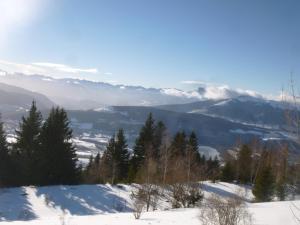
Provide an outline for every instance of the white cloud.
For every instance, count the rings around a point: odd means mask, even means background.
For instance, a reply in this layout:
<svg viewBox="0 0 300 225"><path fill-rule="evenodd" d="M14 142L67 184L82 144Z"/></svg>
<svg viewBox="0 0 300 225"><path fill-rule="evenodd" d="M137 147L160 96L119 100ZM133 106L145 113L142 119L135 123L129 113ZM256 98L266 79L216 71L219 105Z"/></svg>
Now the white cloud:
<svg viewBox="0 0 300 225"><path fill-rule="evenodd" d="M98 73L98 70L95 68L91 68L87 69L77 68L62 64L51 63L45 62L34 62L36 63L32 63L32 65L44 68L47 68L62 72L71 73Z"/></svg>
<svg viewBox="0 0 300 225"><path fill-rule="evenodd" d="M88 75L98 75L98 69L96 68L81 68L73 67L68 65L52 63L45 62L41 62L26 64L18 63L2 60L0 60L0 69L1 69L10 73L22 73L27 75L31 75L36 74L48 76L55 78L68 78L89 79L91 80L96 77L92 77Z"/></svg>
<svg viewBox="0 0 300 225"><path fill-rule="evenodd" d="M172 96L180 97L195 98L201 99L201 95L196 91L194 91L188 92L173 88L166 88L161 90L161 93Z"/></svg>
<svg viewBox="0 0 300 225"><path fill-rule="evenodd" d="M112 73L110 72L105 72L104 75L112 75Z"/></svg>
<svg viewBox="0 0 300 225"><path fill-rule="evenodd" d="M265 97L255 91L249 90L245 90L240 88L234 89L235 88L230 88L228 85L220 84L209 83L201 81L195 80L186 80L181 82L181 83L198 87L198 92L199 94L201 99L222 99L233 98L244 95L258 98L262 98Z"/></svg>
<svg viewBox="0 0 300 225"><path fill-rule="evenodd" d="M191 80L184 80L186 81L181 81L181 83L186 84L196 85L200 85L205 84L205 83L201 81Z"/></svg>

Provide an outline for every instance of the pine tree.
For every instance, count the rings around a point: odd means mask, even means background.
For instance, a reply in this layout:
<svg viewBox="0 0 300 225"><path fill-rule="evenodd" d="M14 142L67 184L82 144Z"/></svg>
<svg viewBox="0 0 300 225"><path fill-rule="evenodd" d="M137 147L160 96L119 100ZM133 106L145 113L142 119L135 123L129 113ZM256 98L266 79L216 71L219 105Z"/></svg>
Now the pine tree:
<svg viewBox="0 0 300 225"><path fill-rule="evenodd" d="M118 169L117 180L118 182L123 181L127 181L128 177L129 163L129 157L130 155L128 149L126 138L125 138L123 129L119 129L119 130L116 136L116 155L118 163Z"/></svg>
<svg viewBox="0 0 300 225"><path fill-rule="evenodd" d="M276 184L276 190L275 188L276 194L277 198L278 197L280 201L284 201L286 197L287 193L287 187L286 183L284 179L280 179Z"/></svg>
<svg viewBox="0 0 300 225"><path fill-rule="evenodd" d="M188 147L191 149L195 163L200 164L201 158L201 156L199 152L198 140L196 135L194 131L190 134L188 142Z"/></svg>
<svg viewBox="0 0 300 225"><path fill-rule="evenodd" d="M100 154L98 153L94 158L91 154L89 161L89 162L87 166L84 170L83 175L83 181L86 183L90 184L94 184L101 183L102 181L102 179L100 171Z"/></svg>
<svg viewBox="0 0 300 225"><path fill-rule="evenodd" d="M77 166L77 158L76 154L75 149L71 141L72 137L72 131L69 127L69 121L66 113L64 109L58 107L52 109L49 115L42 128L41 137L41 143L42 159L40 164L42 184L44 185L67 184L76 184L78 181L80 172Z"/></svg>
<svg viewBox="0 0 300 225"><path fill-rule="evenodd" d="M118 167L117 162L118 164L116 157L116 147L115 136L113 136L109 141L105 151L104 151L103 155L101 159L101 171L102 177L105 183L108 182L112 184L115 184L116 179L116 175L118 171Z"/></svg>
<svg viewBox="0 0 300 225"><path fill-rule="evenodd" d="M133 151L133 155L130 164L130 176L133 180L136 174L143 164L146 157L152 157L153 155L154 143L155 123L155 122L152 116L152 113L150 113L144 125L141 129L138 137L136 140L135 145Z"/></svg>
<svg viewBox="0 0 300 225"><path fill-rule="evenodd" d="M222 172L221 176L221 180L225 182L230 182L234 181L235 177L235 170L233 165L232 162L228 161L229 162L226 162L224 167L222 169L221 174Z"/></svg>
<svg viewBox="0 0 300 225"><path fill-rule="evenodd" d="M238 154L238 160L237 158L238 168L238 178L240 182L246 184L246 183L250 183L252 180L252 151L247 145L243 145L240 150Z"/></svg>
<svg viewBox="0 0 300 225"><path fill-rule="evenodd" d="M37 110L36 103L33 101L27 117L22 117L22 120L19 126L19 128L16 132L17 140L14 146L15 151L17 151L18 159L17 159L19 166L19 177L23 179L21 179L21 185L30 185L38 183L37 173L39 169L37 167L39 159L40 143L40 138L39 140L41 129L42 117L41 113Z"/></svg>
<svg viewBox="0 0 300 225"><path fill-rule="evenodd" d="M198 149L198 142L196 134L193 132L192 132L189 137L188 141L187 141L185 157L187 173L187 181L190 182L192 177L191 175L191 174L195 175L193 177L196 177L197 172L199 172L200 162L200 155ZM197 176L196 180L198 178Z"/></svg>
<svg viewBox="0 0 300 225"><path fill-rule="evenodd" d="M160 153L160 149L163 143L164 139L166 135L166 128L163 122L161 121L159 121L155 126L154 134L153 147L153 158L158 161L161 154Z"/></svg>
<svg viewBox="0 0 300 225"><path fill-rule="evenodd" d="M129 161L129 154L126 142L126 139L124 135L124 130L120 129L117 134L116 137L114 136L111 138L104 153L101 161L102 166L101 169L103 176L105 182L109 182L113 184L120 182L123 182L128 180Z"/></svg>
<svg viewBox="0 0 300 225"><path fill-rule="evenodd" d="M265 165L258 174L252 191L257 201L262 202L271 201L274 194L275 188L275 180L274 176L272 172L272 168L268 165Z"/></svg>
<svg viewBox="0 0 300 225"><path fill-rule="evenodd" d="M211 157L206 161L206 174L210 180L211 179L214 183L219 177L220 173L220 162L217 156L215 156L213 160Z"/></svg>
<svg viewBox="0 0 300 225"><path fill-rule="evenodd" d="M178 132L176 133L172 143L171 149L172 147L172 153L173 157L184 157L186 153L186 149L187 145L186 135L184 131L180 132Z"/></svg>
<svg viewBox="0 0 300 225"><path fill-rule="evenodd" d="M6 140L6 136L4 131L3 124L4 123L0 122L0 187L10 186L10 178L11 174L10 159L8 151L8 146Z"/></svg>

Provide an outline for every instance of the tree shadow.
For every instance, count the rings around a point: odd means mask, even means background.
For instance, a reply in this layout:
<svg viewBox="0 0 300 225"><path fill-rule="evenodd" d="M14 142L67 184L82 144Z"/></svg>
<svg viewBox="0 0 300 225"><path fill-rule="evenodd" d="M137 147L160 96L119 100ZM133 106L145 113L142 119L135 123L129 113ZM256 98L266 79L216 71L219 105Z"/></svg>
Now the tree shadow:
<svg viewBox="0 0 300 225"><path fill-rule="evenodd" d="M56 208L60 208L61 210L69 212L72 215L92 215L102 213L130 212L133 211L129 207L127 201L116 193L110 186L102 185L89 185L69 186L59 186L37 187L37 196L43 196L48 202L49 206Z"/></svg>
<svg viewBox="0 0 300 225"><path fill-rule="evenodd" d="M1 188L0 191L0 202L1 200L0 209L0 221L26 221L36 219L37 217L33 212L31 203L28 200L28 198L25 187L20 187L18 188Z"/></svg>
<svg viewBox="0 0 300 225"><path fill-rule="evenodd" d="M217 194L217 195L225 197L234 198L240 198L247 202L251 202L251 200L246 197L248 196L238 195L241 193L236 193L230 192L220 188L203 183L201 185L204 191L211 193ZM242 186L240 187L243 191L244 189L247 193L250 190L248 186ZM226 186L223 184L219 184L224 186Z"/></svg>

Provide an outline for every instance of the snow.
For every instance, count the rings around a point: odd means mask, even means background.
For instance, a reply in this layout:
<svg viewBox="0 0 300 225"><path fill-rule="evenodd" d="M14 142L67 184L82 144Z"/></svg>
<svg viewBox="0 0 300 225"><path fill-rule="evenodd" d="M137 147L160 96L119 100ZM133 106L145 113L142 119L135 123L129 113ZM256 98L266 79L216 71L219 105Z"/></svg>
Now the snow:
<svg viewBox="0 0 300 225"><path fill-rule="evenodd" d="M161 199L159 206L159 210L152 212L144 212L140 220L136 220L131 212L131 203L130 194L134 187L131 185L123 185L113 186L108 185L89 185L67 186L27 187L0 189L0 216L1 224L8 225L58 225L62 224L71 225L82 225L89 224L98 225L118 224L156 225L160 224L167 225L180 225L184 224L195 225L201 225L198 218L200 209L196 208L192 209L173 209L163 210L167 202ZM250 186L242 186L222 182L218 183L203 182L202 186L206 197L213 193L225 197L236 195L238 193L244 196L254 220L254 225L297 225L293 212L299 215L300 212L295 209L300 206L300 201L271 202L269 203L250 203L253 199Z"/></svg>
<svg viewBox="0 0 300 225"><path fill-rule="evenodd" d="M227 99L229 100L224 100L219 102L213 105L216 106L222 106L227 104L231 102L233 100L231 99Z"/></svg>
<svg viewBox="0 0 300 225"><path fill-rule="evenodd" d="M79 140L78 138L73 138L72 140L74 144L78 147L82 147L90 150L97 150L97 148L95 144L93 143L88 142L83 140Z"/></svg>
<svg viewBox="0 0 300 225"><path fill-rule="evenodd" d="M160 90L160 92L163 94L177 97L181 97L192 98L201 99L201 98L200 94L196 91L194 91L188 92L184 91L174 88L165 88Z"/></svg>
<svg viewBox="0 0 300 225"><path fill-rule="evenodd" d="M199 146L199 152L206 157L206 159L212 158L213 160L216 157L220 158L220 154L216 149L209 146Z"/></svg>
<svg viewBox="0 0 300 225"><path fill-rule="evenodd" d="M236 130L230 130L231 133L246 134L251 134L255 135L262 136L262 133L258 131L250 130L234 129Z"/></svg>
<svg viewBox="0 0 300 225"><path fill-rule="evenodd" d="M96 108L95 107L94 111L99 112L112 112L113 114L114 110L113 107L105 106L102 107Z"/></svg>
<svg viewBox="0 0 300 225"><path fill-rule="evenodd" d="M10 134L9 133L6 137L7 142L11 144L15 143L17 141L16 136L17 135Z"/></svg>

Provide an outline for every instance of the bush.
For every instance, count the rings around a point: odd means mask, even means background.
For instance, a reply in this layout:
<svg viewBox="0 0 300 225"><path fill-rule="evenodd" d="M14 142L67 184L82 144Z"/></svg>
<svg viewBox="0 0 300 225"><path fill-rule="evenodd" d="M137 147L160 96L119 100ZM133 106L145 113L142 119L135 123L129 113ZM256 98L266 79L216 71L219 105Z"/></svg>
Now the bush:
<svg viewBox="0 0 300 225"><path fill-rule="evenodd" d="M202 204L199 218L203 225L252 225L252 218L248 211L245 203L242 199L238 197L232 198L222 198L219 196L214 194L205 200L206 201Z"/></svg>
<svg viewBox="0 0 300 225"><path fill-rule="evenodd" d="M186 207L193 207L199 203L203 198L203 195L200 187L198 183L192 183L188 184L184 183L177 183L172 185L171 184L172 200L172 207L175 208Z"/></svg>

